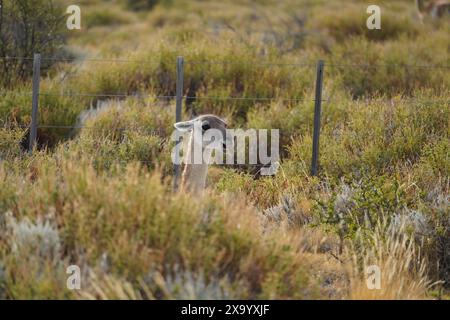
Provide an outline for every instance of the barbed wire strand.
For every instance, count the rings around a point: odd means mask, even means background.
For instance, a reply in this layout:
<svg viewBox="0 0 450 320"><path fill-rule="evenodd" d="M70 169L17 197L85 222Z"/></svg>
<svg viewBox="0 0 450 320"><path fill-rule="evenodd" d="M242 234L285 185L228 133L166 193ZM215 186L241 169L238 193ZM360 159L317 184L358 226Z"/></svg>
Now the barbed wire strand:
<svg viewBox="0 0 450 320"><path fill-rule="evenodd" d="M315 102L315 99L295 98L264 97L237 97L215 96L182 96L183 99L188 100L233 100L240 101L238 100L249 101L275 101L298 102L307 102L305 101ZM373 102L391 102L400 101L398 102L415 101L421 103L435 103L442 102L446 103L450 100L435 99L421 100L423 99L412 97L405 97L400 99L392 98L393 99L385 98L373 98L367 99ZM129 95L99 94L70 94L67 96L81 96L104 97L147 97L157 99L175 99L177 96L168 96L134 95L133 94ZM330 99L322 99L323 103ZM357 100L349 100L354 102L361 101L356 99ZM54 94L57 95L61 95L65 96L65 94ZM340 101L344 101L342 98Z"/></svg>
<svg viewBox="0 0 450 320"><path fill-rule="evenodd" d="M54 96L85 97L104 97L106 98L111 97L124 98L128 97L139 98L147 98L162 99L160 100L167 99L174 99L177 97L169 95L165 96L156 96L148 94L112 94L106 93L92 94L86 93L88 94L82 93L49 93L43 92L45 93L39 93L39 95L46 96Z"/></svg>
<svg viewBox="0 0 450 320"><path fill-rule="evenodd" d="M185 60L186 65L187 64L200 65L204 64L205 65L252 65L272 67L294 66L301 67L316 67L316 64L296 63L273 63L265 62L243 61L220 60Z"/></svg>
<svg viewBox="0 0 450 320"><path fill-rule="evenodd" d="M176 95L166 95L158 96L142 94L113 94L103 93L95 94L73 93L48 93L44 92L39 94L39 96L57 96L80 97L118 98L148 98L161 100L166 100L176 99ZM315 99L295 98L265 97L237 97L215 96L182 96L183 99L188 100L218 100L251 101L274 101L297 102L315 102ZM450 101L446 99L424 99L413 97L403 97L399 99L395 98L375 98L363 99L375 102L401 102L414 101L420 103L437 103L441 102L445 103L449 103ZM32 92L20 92L18 93L14 92L13 95L28 96L31 98ZM356 102L361 101L361 99L349 100L345 99L345 101ZM324 102L328 101L331 99L327 98L321 100ZM159 104L149 104L149 106L159 106ZM344 99L338 99L334 102L344 101ZM5 92L0 92L1 95ZM159 103L164 103L163 101Z"/></svg>
<svg viewBox="0 0 450 320"><path fill-rule="evenodd" d="M67 58L45 57L41 57L41 61L62 62L79 62L77 63L86 62L98 62L103 63L101 62L114 63L140 63L145 64L162 62L159 60L142 60L128 59L124 59L90 58ZM0 60L17 60L32 61L35 59L32 57L24 57L13 56L9 57L0 57Z"/></svg>
<svg viewBox="0 0 450 320"><path fill-rule="evenodd" d="M288 98L266 97L234 97L212 96L200 96L196 97L190 96L184 96L183 99L190 100L200 100L204 99L209 100L242 100L247 101L245 100L256 101L307 101L307 99ZM315 100L310 100L313 101Z"/></svg>
<svg viewBox="0 0 450 320"><path fill-rule="evenodd" d="M324 63L326 67L345 68L388 68L392 67L405 68L429 69L450 69L450 66L442 65L416 65L394 64L331 64Z"/></svg>
<svg viewBox="0 0 450 320"><path fill-rule="evenodd" d="M111 128L101 128L96 126L76 125L70 125L50 124L46 124L42 125L37 125L37 128L51 128L74 129L87 129L98 130L96 129L103 130L111 130ZM165 132L165 130L163 129L151 129L144 127L129 127L127 128L113 128L113 130L121 131L134 130L138 131L139 130L153 132ZM11 124L5 124L1 126L0 127L1 128L30 128L31 125Z"/></svg>
<svg viewBox="0 0 450 320"><path fill-rule="evenodd" d="M115 98L124 98L128 97L137 98L152 98L156 99L165 100L175 99L178 97L170 95L164 96L158 96L138 94L112 94L104 93L94 94L72 93L47 93L43 92L38 94L41 96L58 96L81 97L92 97ZM291 101L289 102L307 101L309 99L299 98L290 98L268 97L237 97L215 96L182 96L183 99L190 100L233 100L240 101L238 100L249 101ZM32 92L25 92L23 93L13 93L16 95L32 96ZM314 101L313 99L308 101Z"/></svg>
<svg viewBox="0 0 450 320"><path fill-rule="evenodd" d="M102 128L93 126L73 125L38 125L37 128L63 129L75 129L73 130L82 129L105 131L112 132L117 131L121 132L130 131L144 132L151 133L165 133L165 129L152 129L141 127L116 128Z"/></svg>

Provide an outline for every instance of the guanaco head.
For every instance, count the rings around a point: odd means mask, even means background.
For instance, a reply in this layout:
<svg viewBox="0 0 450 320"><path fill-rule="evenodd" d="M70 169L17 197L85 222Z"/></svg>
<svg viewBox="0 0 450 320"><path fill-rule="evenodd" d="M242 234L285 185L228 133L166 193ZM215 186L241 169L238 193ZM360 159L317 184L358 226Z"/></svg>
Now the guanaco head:
<svg viewBox="0 0 450 320"><path fill-rule="evenodd" d="M224 152L230 155L234 148L234 140L232 136L227 133L227 123L222 119L214 115L208 114L210 115L202 115L194 119L187 121L175 123L174 125L177 130L181 132L191 132L191 140L196 146L200 146L202 152L206 150L212 151L212 150Z"/></svg>

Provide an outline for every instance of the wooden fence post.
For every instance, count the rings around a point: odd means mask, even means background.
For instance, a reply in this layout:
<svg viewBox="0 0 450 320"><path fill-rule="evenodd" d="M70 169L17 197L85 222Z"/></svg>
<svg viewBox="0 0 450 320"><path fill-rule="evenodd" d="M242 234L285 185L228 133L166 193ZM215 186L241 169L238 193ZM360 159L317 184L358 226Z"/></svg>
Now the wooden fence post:
<svg viewBox="0 0 450 320"><path fill-rule="evenodd" d="M37 133L38 119L39 93L40 87L40 78L41 58L41 54L34 54L33 67L32 90L32 110L30 130L29 148L29 152L32 152L36 144Z"/></svg>
<svg viewBox="0 0 450 320"><path fill-rule="evenodd" d="M324 67L324 61L319 59L317 66L316 84L315 93L315 103L314 116L313 147L312 152L311 175L316 176L318 172L319 143L320 131L320 121L321 115L322 95L323 81Z"/></svg>
<svg viewBox="0 0 450 320"><path fill-rule="evenodd" d="M176 62L176 71L177 75L176 84L176 103L175 122L180 122L182 119L183 88L184 72L184 59L182 56L178 56ZM179 183L181 172L181 168L179 156L180 144L180 136L178 130L176 133L175 157L174 172L174 183L173 187L175 191L178 190Z"/></svg>

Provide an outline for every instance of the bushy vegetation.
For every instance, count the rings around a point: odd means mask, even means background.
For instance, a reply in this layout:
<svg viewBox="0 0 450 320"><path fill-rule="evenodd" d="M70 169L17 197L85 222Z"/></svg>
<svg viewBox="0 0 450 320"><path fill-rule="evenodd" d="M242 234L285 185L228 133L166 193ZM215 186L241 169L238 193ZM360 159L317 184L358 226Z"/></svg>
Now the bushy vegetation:
<svg viewBox="0 0 450 320"><path fill-rule="evenodd" d="M31 154L24 151L30 120L30 83L10 78L14 85L3 86L0 99L0 298L179 299L347 299L407 299L448 297L450 253L449 177L450 171L449 121L450 117L449 26L446 20L419 24L411 1L379 1L383 7L382 30L369 30L365 27L366 5L358 1L266 1L254 6L245 1L178 1L172 7L164 1L81 1L85 29L69 36L67 52L75 61L54 64L42 78L39 115L38 148ZM261 177L254 166L211 167L206 194L193 200L191 195L172 192L171 132L173 127L176 83L175 62L178 55L185 57L184 102L183 119L209 112L226 118L231 127L281 129L281 165L277 176ZM314 107L315 63L320 59L326 60L320 148L320 176L309 175ZM82 291L68 291L66 268L74 263L82 269ZM365 267L376 264L382 269L382 290L367 289ZM297 30L301 36L280 38L285 30ZM103 56L109 61L84 60Z"/></svg>
<svg viewBox="0 0 450 320"><path fill-rule="evenodd" d="M159 4L166 5L171 5L173 2L173 0L125 0L123 1L122 1L125 5L126 8L133 11L144 11L151 10L156 6Z"/></svg>
<svg viewBox="0 0 450 320"><path fill-rule="evenodd" d="M41 0L37 1L23 0L2 0L0 3L0 54L3 59L0 59L0 71L3 75L0 79L0 85L5 86L9 86L13 85L15 80L23 80L30 76L32 72L32 61L25 59L19 59L30 57L34 53L40 53L44 55L54 55L60 48L64 41L64 19L62 6L54 0Z"/></svg>

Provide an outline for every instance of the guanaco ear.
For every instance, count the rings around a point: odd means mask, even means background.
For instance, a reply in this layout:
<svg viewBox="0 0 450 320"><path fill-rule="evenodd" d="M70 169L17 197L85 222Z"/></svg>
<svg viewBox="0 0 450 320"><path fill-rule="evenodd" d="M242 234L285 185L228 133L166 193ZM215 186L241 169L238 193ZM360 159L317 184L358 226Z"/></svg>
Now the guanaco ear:
<svg viewBox="0 0 450 320"><path fill-rule="evenodd" d="M183 122L179 122L174 124L174 127L181 132L185 132L189 131L193 129L194 123L193 121L187 121Z"/></svg>

